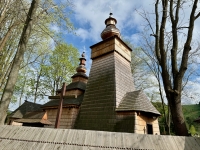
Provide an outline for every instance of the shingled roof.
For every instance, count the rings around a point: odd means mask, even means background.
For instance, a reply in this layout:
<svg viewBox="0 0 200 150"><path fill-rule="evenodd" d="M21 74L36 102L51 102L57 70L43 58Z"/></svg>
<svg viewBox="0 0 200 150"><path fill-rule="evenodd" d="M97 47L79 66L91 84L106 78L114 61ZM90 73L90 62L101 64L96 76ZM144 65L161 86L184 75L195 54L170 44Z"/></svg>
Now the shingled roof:
<svg viewBox="0 0 200 150"><path fill-rule="evenodd" d="M24 103L13 112L9 115L9 117L16 118L23 118L24 115L28 112L41 110L41 106L42 106L41 104L33 103L34 102L25 101Z"/></svg>
<svg viewBox="0 0 200 150"><path fill-rule="evenodd" d="M43 119L44 116L46 112L44 111L36 111L34 112L27 113L26 115L23 115L25 116L21 119L14 120L16 121L14 122L27 123L38 123L50 125L52 124L49 120L45 119Z"/></svg>
<svg viewBox="0 0 200 150"><path fill-rule="evenodd" d="M63 105L80 105L82 103L83 97L85 95L82 94L76 97L74 96L64 96ZM60 99L54 99L52 100L41 106L41 107L45 107L58 106L60 101L58 100Z"/></svg>
<svg viewBox="0 0 200 150"><path fill-rule="evenodd" d="M86 83L78 81L79 82L73 82L66 86L66 90L78 89L85 90L86 88Z"/></svg>
<svg viewBox="0 0 200 150"><path fill-rule="evenodd" d="M70 78L81 77L88 79L88 77L85 73L81 72L78 72L72 76L72 77Z"/></svg>
<svg viewBox="0 0 200 150"><path fill-rule="evenodd" d="M132 110L136 111L149 112L157 115L161 115L160 114L157 110L151 103L147 97L142 90L137 90L139 91L128 92L124 97L118 107L117 109L116 107L116 111L128 111Z"/></svg>

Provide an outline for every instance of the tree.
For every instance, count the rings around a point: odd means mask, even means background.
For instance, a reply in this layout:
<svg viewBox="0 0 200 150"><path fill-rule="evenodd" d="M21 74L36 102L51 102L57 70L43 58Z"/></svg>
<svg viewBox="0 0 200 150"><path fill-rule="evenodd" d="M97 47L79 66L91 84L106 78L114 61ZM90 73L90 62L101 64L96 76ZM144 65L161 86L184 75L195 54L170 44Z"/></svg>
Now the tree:
<svg viewBox="0 0 200 150"><path fill-rule="evenodd" d="M0 2L0 31L1 35L0 42L0 92L2 92L4 88L7 81L7 78L11 68L11 65L17 49L16 48L19 42L19 36L23 30L23 26L25 23L26 18L30 5L30 1L24 0L4 0ZM34 43L34 45L39 45L48 35L48 40L49 46L53 39L58 44L61 39L62 30L68 31L70 32L74 30L73 25L70 21L68 16L72 14L70 8L74 5L70 1L66 1L54 0L44 0L39 3L39 7L37 10L34 23L34 29L31 34L30 41L26 47L26 52L24 53L29 53L29 46ZM56 26L56 28L59 28L59 31L53 31L52 26ZM36 42L37 40L38 38L38 42Z"/></svg>
<svg viewBox="0 0 200 150"><path fill-rule="evenodd" d="M32 28L35 17L36 12L39 2L39 0L32 0L32 1L26 20L21 37L19 42L17 51L11 67L11 68L7 81L3 94L1 98L0 105L0 124L4 124L4 120L5 120L7 114L7 110L12 96L13 94L15 84L17 80L18 74L22 60L23 60L23 56L26 50L26 46L28 42Z"/></svg>
<svg viewBox="0 0 200 150"><path fill-rule="evenodd" d="M12 1L14 0L8 0L6 1L2 1L0 2L0 6L2 6L0 10L0 31L1 35L0 42L0 91L3 91L3 89L5 85L7 77L10 71L13 58L15 56L17 44L19 43L19 34L21 34L23 25L25 21L25 11L21 11L21 10L27 10L25 8L23 9L22 8L20 1L21 0Z"/></svg>
<svg viewBox="0 0 200 150"><path fill-rule="evenodd" d="M152 32L151 36L154 37L155 41L154 50L152 54L155 56L155 61L157 64L160 71L165 92L170 108L172 119L174 125L175 133L178 135L184 136L188 135L188 133L182 110L181 99L182 95L182 91L184 87L184 74L185 76L189 65L189 58L191 58L191 53L195 53L191 49L194 25L196 19L200 16L200 12L197 11L198 0L191 1L187 3L186 1L180 0L161 0L163 1L156 0L155 7L155 29L145 15L144 17L147 21L150 28ZM185 4L189 4L188 3L192 6L191 9L188 23L183 25L180 18L180 11L184 9ZM180 43L180 34L181 34L180 30L188 30L185 32L182 31L185 37ZM159 12L159 4L161 4L162 13ZM161 14L161 21L159 21L159 14ZM169 32L169 30L168 26L172 27ZM182 46L181 42L185 44Z"/></svg>
<svg viewBox="0 0 200 150"><path fill-rule="evenodd" d="M41 65L42 72L41 72L43 79L41 79L41 81L43 85L41 86L45 86L46 92L47 93L51 93L51 95L54 95L57 89L62 86L62 83L63 81L68 82L72 79L68 78L73 75L75 72L75 70L78 65L78 60L79 54L77 49L71 45L70 45L62 43L56 46L52 53L53 54L48 57L49 61L46 61L46 63Z"/></svg>
<svg viewBox="0 0 200 150"><path fill-rule="evenodd" d="M44 53L40 55L32 52L37 48L44 50L42 46L42 42L47 41L47 45L52 45L52 40L58 44L61 40L61 32L54 31L50 28L53 26L64 29L67 29L67 31L73 31L73 24L69 21L69 16L71 13L71 9L72 3L69 1L66 2L62 1L50 0L38 1L38 8L35 12L34 18L29 14L30 10L30 1L22 0L4 0L0 2L0 19L0 30L1 34L0 45L0 93L1 99L0 104L0 118L2 118L1 115L5 115L2 113L7 107L12 96L13 91L12 88L8 90L7 88L9 80L15 81L15 77L17 77L19 71L16 71L14 78L10 79L13 70L18 70L18 68L12 67L16 65L17 56L19 52L22 37L23 36L19 37L20 34L24 33L25 26L28 26L27 21L28 17L30 18L33 28L32 33L25 37L30 41L26 43L26 50L20 54L22 59L18 61L20 63L20 69L26 66L30 67L30 64L37 63L37 59L41 57ZM26 85L26 77L22 78L18 78L23 82L18 85ZM31 55L28 53L32 53L29 61L23 61L25 57ZM25 91L21 88L20 92L21 98ZM28 71L27 81L29 81L30 75ZM7 100L4 99L7 92ZM1 94L3 90L3 95ZM11 84L14 85L14 82ZM19 88L18 91L19 94Z"/></svg>
<svg viewBox="0 0 200 150"><path fill-rule="evenodd" d="M68 82L70 82L71 78L69 77L72 76L75 72L75 70L78 65L78 60L79 54L77 49L71 45L63 43L56 45L56 46L54 50L50 50L48 54L43 55L40 57L33 63L22 68L20 71L17 83L16 83L14 95L15 97L18 96L19 102L21 97L28 97L29 100L31 100L36 103L37 101L42 100L47 100L46 96L50 96L55 94L56 90L60 87L63 81ZM44 45L43 48L45 47Z"/></svg>
<svg viewBox="0 0 200 150"><path fill-rule="evenodd" d="M192 125L191 124L189 131L189 133L193 136L196 132L195 127Z"/></svg>

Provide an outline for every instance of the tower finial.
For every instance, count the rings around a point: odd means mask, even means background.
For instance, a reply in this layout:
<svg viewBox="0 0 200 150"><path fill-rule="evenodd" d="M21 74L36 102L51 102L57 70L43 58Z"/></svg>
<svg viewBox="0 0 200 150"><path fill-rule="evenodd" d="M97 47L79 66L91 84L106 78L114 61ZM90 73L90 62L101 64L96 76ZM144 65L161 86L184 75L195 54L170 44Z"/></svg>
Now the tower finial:
<svg viewBox="0 0 200 150"><path fill-rule="evenodd" d="M85 57L85 53L84 51L81 55L81 58L79 58L80 62L78 67L76 69L77 72L84 72L85 74L86 70L85 65L86 61Z"/></svg>
<svg viewBox="0 0 200 150"><path fill-rule="evenodd" d="M116 19L112 17L113 13L111 11L109 15L111 15L105 20L106 28L102 31L101 36L102 39L104 40L112 36L117 35L120 39L120 33L119 29L117 29L115 25L117 24L117 20Z"/></svg>
<svg viewBox="0 0 200 150"><path fill-rule="evenodd" d="M85 58L85 52L83 52L81 56L81 57Z"/></svg>
<svg viewBox="0 0 200 150"><path fill-rule="evenodd" d="M110 18L111 16L112 14L113 16L112 11L112 7L111 6L107 6L110 8Z"/></svg>

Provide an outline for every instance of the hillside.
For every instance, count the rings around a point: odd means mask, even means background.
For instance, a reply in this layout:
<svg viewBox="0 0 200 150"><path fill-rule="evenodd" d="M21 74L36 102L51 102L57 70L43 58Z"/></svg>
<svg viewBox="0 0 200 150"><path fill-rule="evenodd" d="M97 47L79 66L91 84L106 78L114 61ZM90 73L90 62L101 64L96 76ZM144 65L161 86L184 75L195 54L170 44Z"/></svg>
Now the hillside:
<svg viewBox="0 0 200 150"><path fill-rule="evenodd" d="M200 134L200 124L198 123L192 122L200 116L200 106L199 104L195 104L193 105L183 105L183 108L182 106L184 115L187 125L188 129L191 127L192 124L195 128L198 134Z"/></svg>
<svg viewBox="0 0 200 150"><path fill-rule="evenodd" d="M200 124L198 123L192 122L200 116L200 105L198 104L194 104L192 105L184 105L182 106L185 119L186 123L188 129L190 129L190 128L192 124L195 128L196 132L200 135ZM163 128L164 123L164 119L163 115L162 106L160 102L153 102L153 104L158 110L162 115L159 119L160 128L161 132L161 135L164 131L162 130L164 130ZM165 105L165 112L167 112L167 105ZM172 125L171 125L172 127L174 126ZM173 131L172 132L173 134Z"/></svg>
<svg viewBox="0 0 200 150"><path fill-rule="evenodd" d="M184 115L186 119L188 117L196 119L197 118L200 116L200 105L199 104L196 104L192 105L184 105L182 106Z"/></svg>

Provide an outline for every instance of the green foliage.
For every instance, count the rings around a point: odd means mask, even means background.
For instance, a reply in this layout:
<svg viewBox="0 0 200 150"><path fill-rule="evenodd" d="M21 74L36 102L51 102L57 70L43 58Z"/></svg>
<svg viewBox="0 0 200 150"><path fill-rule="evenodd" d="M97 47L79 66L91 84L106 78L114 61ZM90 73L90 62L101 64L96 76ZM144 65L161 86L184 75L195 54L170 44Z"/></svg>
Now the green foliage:
<svg viewBox="0 0 200 150"><path fill-rule="evenodd" d="M192 125L191 124L189 131L189 132L192 136L195 135L196 131L194 126Z"/></svg>
<svg viewBox="0 0 200 150"><path fill-rule="evenodd" d="M167 135L167 130L165 122L164 112L165 111L166 116L168 113L168 106L164 104L164 111L163 109L162 103L158 101L155 102L152 102L152 103L157 110L161 113L161 116L158 118L160 130L160 133L165 135L166 133ZM173 125L171 122L170 125L171 127L170 134L174 134Z"/></svg>
<svg viewBox="0 0 200 150"><path fill-rule="evenodd" d="M191 129L192 127L192 131L194 131L193 128L194 126L195 132L194 134L200 134L200 127L199 123L195 123L194 120L198 118L200 115L200 108L198 104L194 104L196 105L184 105L182 106L183 112L185 118L186 124L188 129ZM158 122L159 120L160 130L161 134L164 134L165 133L165 129L164 124L165 124L164 115L163 115L164 113L162 107L162 103L160 102L152 102L152 103L155 107L161 114L163 116L159 117ZM173 123L171 123L171 134L173 134L174 133L173 128ZM167 112L168 110L167 105L164 106L166 115L169 112ZM189 132L192 134L193 134L193 132Z"/></svg>
<svg viewBox="0 0 200 150"><path fill-rule="evenodd" d="M56 46L55 50L53 50L52 54L47 58L50 60L45 63L47 64L41 64L42 71L42 75L44 78L43 83L45 87L45 85L52 90L50 90L52 95L55 94L55 90L61 86L64 81L69 83L71 79L70 78L75 72L75 70L78 65L78 60L79 54L77 49L71 45L65 44L63 43Z"/></svg>
<svg viewBox="0 0 200 150"><path fill-rule="evenodd" d="M192 125L195 127L197 135L198 134L200 134L200 127L199 123L194 122L194 120L198 118L200 115L200 108L198 104L194 104L192 105L183 105L182 107L184 116L186 120L186 124L188 129L190 129Z"/></svg>
<svg viewBox="0 0 200 150"><path fill-rule="evenodd" d="M157 110L162 114L164 114L164 111L167 112L168 107L167 109L167 105L164 104L164 108L165 110L163 110L163 107L161 102L157 101L156 102L152 102L152 103Z"/></svg>
<svg viewBox="0 0 200 150"><path fill-rule="evenodd" d="M15 104L17 101L17 97L13 95L10 102L13 104Z"/></svg>
<svg viewBox="0 0 200 150"><path fill-rule="evenodd" d="M63 43L57 45L54 50L49 50L47 45L44 43L42 49L36 49L38 53L33 52L30 57L26 56L27 59L30 58L30 60L25 59L21 69L19 74L17 83L15 87L15 92L14 96L17 97L18 101L22 100L26 97L28 97L28 100L36 101L41 100L47 100L46 96L54 95L55 91L59 88L61 88L62 82L67 82L68 84L71 80L70 76L71 77L75 72L78 65L79 53L77 49L71 45ZM30 61L34 62L29 65L25 65ZM33 60L37 57L36 61ZM39 58L38 55L42 55Z"/></svg>

